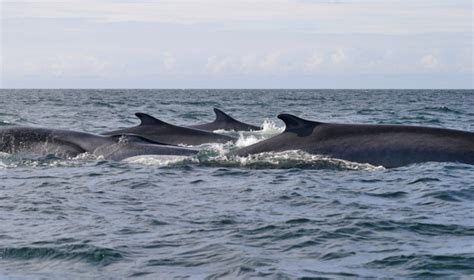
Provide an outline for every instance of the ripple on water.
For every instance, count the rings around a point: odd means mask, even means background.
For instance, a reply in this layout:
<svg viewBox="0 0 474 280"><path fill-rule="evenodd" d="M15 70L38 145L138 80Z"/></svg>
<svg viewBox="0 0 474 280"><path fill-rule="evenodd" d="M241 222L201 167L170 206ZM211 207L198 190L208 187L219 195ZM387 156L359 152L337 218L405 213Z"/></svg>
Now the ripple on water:
<svg viewBox="0 0 474 280"><path fill-rule="evenodd" d="M474 236L474 227L468 226L459 225L451 224L434 224L430 223L410 222L397 221L383 220L376 220L374 221L364 221L358 222L354 225L360 228L368 229L376 231L407 231L418 234L422 235L435 236L445 235L452 236Z"/></svg>
<svg viewBox="0 0 474 280"><path fill-rule="evenodd" d="M474 274L474 254L450 254L440 255L418 254L413 254L409 255L396 255L373 261L366 264L367 267L388 270L397 269L401 271L409 271L409 273L402 273L406 275L404 276L429 278L432 277L451 277L453 272L459 272L461 271L467 275Z"/></svg>
<svg viewBox="0 0 474 280"><path fill-rule="evenodd" d="M419 178L413 181L408 183L409 185L413 184L422 183L432 182L436 182L441 181L437 178L431 177L421 177L423 178Z"/></svg>
<svg viewBox="0 0 474 280"><path fill-rule="evenodd" d="M246 157L230 156L222 155L200 160L200 166L218 166L237 167L253 169L317 169L340 170L367 170L365 171L386 170L382 167L378 167L367 164L356 163L343 160L335 159L325 156L309 154L304 151L292 151L263 153L252 155Z"/></svg>
<svg viewBox="0 0 474 280"><path fill-rule="evenodd" d="M394 192L381 192L373 193L375 192L367 193L366 193L367 195L376 197L387 198L392 198L396 199L405 197L409 194L407 192L401 191L396 191Z"/></svg>
<svg viewBox="0 0 474 280"><path fill-rule="evenodd" d="M429 192L429 193L423 195L422 197L432 197L441 200L449 202L474 201L474 191L471 189L463 188L465 189L457 190L446 190Z"/></svg>
<svg viewBox="0 0 474 280"><path fill-rule="evenodd" d="M444 113L450 113L458 115L458 114L462 114L464 113L460 110L458 110L452 109L446 106L441 106L437 107L425 107L420 111L430 111Z"/></svg>
<svg viewBox="0 0 474 280"><path fill-rule="evenodd" d="M52 247L6 247L0 248L0 258L4 260L12 259L25 261L28 260L47 260L81 262L85 262L92 265L99 266L105 266L124 259L125 254L117 250L103 247L99 247L88 244L75 244L71 245L64 245Z"/></svg>

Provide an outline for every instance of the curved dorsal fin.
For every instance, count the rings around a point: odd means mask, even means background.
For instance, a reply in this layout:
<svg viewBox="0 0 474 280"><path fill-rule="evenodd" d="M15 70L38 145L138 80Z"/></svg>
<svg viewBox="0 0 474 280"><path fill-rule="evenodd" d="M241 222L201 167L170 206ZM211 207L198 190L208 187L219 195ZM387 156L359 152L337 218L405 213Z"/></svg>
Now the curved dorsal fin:
<svg viewBox="0 0 474 280"><path fill-rule="evenodd" d="M289 131L293 131L298 129L302 129L311 128L324 123L319 122L306 120L290 114L281 114L277 116L280 119L285 123L286 129L285 127L285 132Z"/></svg>
<svg viewBox="0 0 474 280"><path fill-rule="evenodd" d="M215 122L239 122L233 118L225 113L221 110L216 108L212 109L214 110L216 117Z"/></svg>
<svg viewBox="0 0 474 280"><path fill-rule="evenodd" d="M155 118L152 116L145 113L142 113L138 112L140 113L135 113L135 116L139 118L141 120L141 124L139 125L170 125L170 124Z"/></svg>

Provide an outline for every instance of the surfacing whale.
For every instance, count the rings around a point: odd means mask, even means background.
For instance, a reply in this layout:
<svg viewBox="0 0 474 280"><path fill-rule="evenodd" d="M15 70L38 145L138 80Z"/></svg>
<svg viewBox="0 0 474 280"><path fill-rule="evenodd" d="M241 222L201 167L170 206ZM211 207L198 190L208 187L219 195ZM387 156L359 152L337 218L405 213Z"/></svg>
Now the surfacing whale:
<svg viewBox="0 0 474 280"><path fill-rule="evenodd" d="M214 113L215 111L216 118L213 122L204 124L188 126L188 127L198 129L209 131L221 130L246 131L252 131L261 130L261 127L256 126L244 123L237 120L220 110L214 107Z"/></svg>
<svg viewBox="0 0 474 280"><path fill-rule="evenodd" d="M145 155L174 155L189 156L198 153L198 151L181 147L167 145L152 141L136 135L123 135L101 136L87 133L65 130L52 129L29 127L8 127L0 128L0 152L12 154L23 153L31 153L41 155L48 155L52 154L61 158L70 158L86 152L96 156L101 156L106 159L119 161L131 157Z"/></svg>
<svg viewBox="0 0 474 280"><path fill-rule="evenodd" d="M226 143L230 141L235 141L236 139L232 137L203 130L173 125L157 119L145 113L136 113L135 115L140 119L141 123L137 126L104 133L102 135L127 134L135 134L157 142L175 145L183 144L186 145L200 145L206 143Z"/></svg>
<svg viewBox="0 0 474 280"><path fill-rule="evenodd" d="M349 161L393 168L421 162L457 162L469 164L474 164L474 133L463 131L439 128L413 126L391 125L345 124L325 123L307 120L288 114L282 114L277 117L284 121L286 128L283 133L253 145L236 150L230 153L231 155L244 156L265 152L278 152L290 150L301 150L313 154L318 154Z"/></svg>

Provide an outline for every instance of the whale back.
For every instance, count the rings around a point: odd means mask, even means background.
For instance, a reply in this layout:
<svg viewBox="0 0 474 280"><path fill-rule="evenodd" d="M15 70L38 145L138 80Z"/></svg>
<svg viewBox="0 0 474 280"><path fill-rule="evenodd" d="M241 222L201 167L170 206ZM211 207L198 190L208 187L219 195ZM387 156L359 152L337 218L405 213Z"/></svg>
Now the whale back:
<svg viewBox="0 0 474 280"><path fill-rule="evenodd" d="M140 119L140 124L137 126L103 133L103 135L117 135L130 134L137 135L150 140L162 144L179 145L177 144L192 145L200 145L206 143L224 143L235 140L234 138L228 136L197 129L179 126L167 123L152 116L144 113L135 113L136 117Z"/></svg>
<svg viewBox="0 0 474 280"><path fill-rule="evenodd" d="M195 154L199 151L160 143L137 135L129 134L116 134L108 136L102 136L81 132L65 130L28 127L9 127L7 128L0 128L0 152L12 154L24 154L47 155L52 154L56 156L65 158L74 157L85 152L98 156L113 160L121 160L130 157L144 155L181 155L186 156Z"/></svg>
<svg viewBox="0 0 474 280"><path fill-rule="evenodd" d="M237 120L225 113L220 109L214 108L214 112L216 116L215 120L210 123L190 126L188 127L193 128L200 129L208 131L222 130L245 131L253 131L260 130L260 127L245 123L241 122Z"/></svg>
<svg viewBox="0 0 474 280"><path fill-rule="evenodd" d="M474 133L470 132L449 129L417 126L365 124L345 124L327 123L305 120L289 114L284 114L277 116L285 122L286 128L284 132L273 137L250 146L242 148L232 152L233 155L243 156L265 152L280 152L290 150L301 150L313 154L329 156L334 158L375 165L380 165L391 168L419 162L435 161L440 162L459 162L474 164Z"/></svg>
<svg viewBox="0 0 474 280"><path fill-rule="evenodd" d="M30 153L43 155L52 154L61 157L73 157L85 152L91 152L98 147L107 143L111 143L111 141L103 137L87 133L64 130L56 129L50 129L34 127L9 127L0 129L0 151L13 154L18 153Z"/></svg>

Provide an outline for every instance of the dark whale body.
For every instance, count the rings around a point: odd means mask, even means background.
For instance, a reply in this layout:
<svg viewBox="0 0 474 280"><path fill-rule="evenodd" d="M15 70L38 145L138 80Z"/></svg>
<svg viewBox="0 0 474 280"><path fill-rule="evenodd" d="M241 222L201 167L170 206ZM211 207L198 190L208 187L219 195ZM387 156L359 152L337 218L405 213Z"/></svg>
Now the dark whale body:
<svg viewBox="0 0 474 280"><path fill-rule="evenodd" d="M241 156L265 152L277 152L289 150L301 150L313 154L327 155L334 158L392 168L420 162L458 162L470 164L474 164L474 133L470 132L438 128L412 126L390 125L342 124L325 123L305 120L289 114L282 114L277 117L286 123L286 129L283 133L253 145L236 150L230 154Z"/></svg>
<svg viewBox="0 0 474 280"><path fill-rule="evenodd" d="M20 153L32 153L42 155L47 155L52 154L62 158L70 158L86 152L98 156L102 156L106 159L115 160L120 160L134 156L145 155L181 155L186 156L195 154L199 151L184 148L161 144L135 135L124 135L102 136L86 133L73 131L30 127L6 127L0 129L0 152L13 154Z"/></svg>
<svg viewBox="0 0 474 280"><path fill-rule="evenodd" d="M261 130L261 128L256 126L244 123L237 120L220 110L214 107L214 113L215 111L216 118L213 122L204 124L188 126L188 127L198 129L209 131L221 130L246 131L252 131Z"/></svg>
<svg viewBox="0 0 474 280"><path fill-rule="evenodd" d="M141 124L137 126L104 133L102 135L129 134L135 134L157 142L175 145L183 144L186 145L200 145L206 143L226 143L230 141L235 141L236 139L232 137L202 130L178 126L164 122L144 113L136 113L135 115L141 120Z"/></svg>

